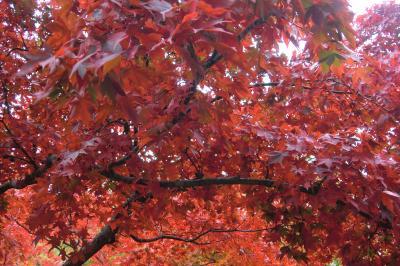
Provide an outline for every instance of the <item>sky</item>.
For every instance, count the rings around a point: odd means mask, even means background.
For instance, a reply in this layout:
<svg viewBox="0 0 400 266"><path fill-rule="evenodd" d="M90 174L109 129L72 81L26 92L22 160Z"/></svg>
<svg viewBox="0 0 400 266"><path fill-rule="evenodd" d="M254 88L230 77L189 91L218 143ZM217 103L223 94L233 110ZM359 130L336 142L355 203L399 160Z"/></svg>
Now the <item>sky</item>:
<svg viewBox="0 0 400 266"><path fill-rule="evenodd" d="M387 2L391 1L389 0L349 0L350 7L353 12L354 12L356 17L357 16L363 14L366 10L368 8L376 4ZM295 46L291 43L290 42L288 47L283 43L279 43L279 48L280 52L284 53L290 59L293 52L293 51L297 50ZM397 3L400 3L400 0L393 0ZM300 47L304 46L300 42ZM300 50L302 49L301 47Z"/></svg>
<svg viewBox="0 0 400 266"><path fill-rule="evenodd" d="M375 4L386 2L383 0L350 0L349 2L351 6L351 8L356 15L359 15L363 13L369 7ZM400 2L400 0L396 0L395 2Z"/></svg>

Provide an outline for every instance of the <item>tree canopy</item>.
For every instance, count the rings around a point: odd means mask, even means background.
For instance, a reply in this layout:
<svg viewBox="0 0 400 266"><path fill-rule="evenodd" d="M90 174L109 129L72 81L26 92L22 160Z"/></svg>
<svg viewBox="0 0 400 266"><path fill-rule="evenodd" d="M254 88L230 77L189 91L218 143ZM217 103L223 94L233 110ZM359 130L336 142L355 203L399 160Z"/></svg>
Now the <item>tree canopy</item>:
<svg viewBox="0 0 400 266"><path fill-rule="evenodd" d="M376 6L354 20L346 0L58 0L2 0L0 17L0 262L4 265L222 265L324 265L336 259L346 265L396 265L400 260L400 48L400 5L393 2ZM290 44L298 47L291 56L285 55L279 47Z"/></svg>

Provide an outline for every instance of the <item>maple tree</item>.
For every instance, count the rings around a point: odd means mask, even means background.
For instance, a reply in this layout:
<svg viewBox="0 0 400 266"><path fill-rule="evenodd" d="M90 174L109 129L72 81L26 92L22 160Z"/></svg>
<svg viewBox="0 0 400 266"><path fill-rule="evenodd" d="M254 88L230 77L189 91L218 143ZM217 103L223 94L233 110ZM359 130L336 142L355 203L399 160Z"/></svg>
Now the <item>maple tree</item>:
<svg viewBox="0 0 400 266"><path fill-rule="evenodd" d="M393 3L377 6L358 18L352 27L353 16L346 0L191 0L187 1L153 0L115 0L43 1L0 1L0 71L2 95L0 117L0 260L3 264L80 265L86 262L95 265L202 265L214 263L221 265L295 265L299 263L322 265L338 258L346 265L395 265L399 260L400 222L399 143L400 91L399 44L400 5ZM282 42L305 47L289 59L278 50Z"/></svg>

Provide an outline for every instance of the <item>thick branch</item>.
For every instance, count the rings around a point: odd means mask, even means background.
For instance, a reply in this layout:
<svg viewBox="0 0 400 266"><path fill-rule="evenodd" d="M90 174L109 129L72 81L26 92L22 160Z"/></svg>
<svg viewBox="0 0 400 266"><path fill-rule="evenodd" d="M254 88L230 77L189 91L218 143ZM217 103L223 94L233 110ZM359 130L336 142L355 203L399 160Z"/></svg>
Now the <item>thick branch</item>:
<svg viewBox="0 0 400 266"><path fill-rule="evenodd" d="M249 233L254 233L258 232L267 231L271 229L265 228L262 229L210 229L200 233L197 235L193 237L188 238L176 235L168 234L162 234L158 236L150 238L141 238L137 236L131 234L130 237L135 241L141 243L149 243L165 239L173 240L190 243L198 245L205 245L210 243L208 242L198 242L197 240L210 233L232 233L236 232Z"/></svg>
<svg viewBox="0 0 400 266"><path fill-rule="evenodd" d="M205 69L209 69L210 68L214 65L220 60L222 59L222 55L219 53L217 52L219 51L214 50L210 57L208 59L203 65Z"/></svg>
<svg viewBox="0 0 400 266"><path fill-rule="evenodd" d="M101 249L104 245L114 243L115 241L116 230L112 230L111 226L107 225L106 224L96 236L93 240L86 245L76 254L71 258L64 263L63 266L78 266L84 264L88 260Z"/></svg>
<svg viewBox="0 0 400 266"><path fill-rule="evenodd" d="M12 189L22 189L30 185L35 184L37 180L36 179L43 176L47 170L51 167L55 159L55 157L53 156L49 156L45 161L43 166L36 168L31 174L27 174L23 179L19 180L12 180L8 181L0 186L0 195L6 192L7 190Z"/></svg>
<svg viewBox="0 0 400 266"><path fill-rule="evenodd" d="M278 183L273 180L269 179L260 179L242 178L235 176L231 177L222 177L212 178L192 179L159 181L160 188L171 189L177 189L188 188L203 187L215 185L250 185L254 186L275 187L280 187L280 185L287 185L287 183ZM298 191L312 196L316 196L320 191L322 187L324 182L328 179L328 176L325 176L320 179L315 180L308 188L302 185L298 186ZM146 180L123 176L115 174L117 175L114 177L110 177L106 175L105 176L111 179L131 184L132 183L147 185ZM357 213L364 217L368 219L372 219L372 216L368 213L358 210ZM389 223L386 227L392 227ZM340 201L343 205L347 203Z"/></svg>
<svg viewBox="0 0 400 266"><path fill-rule="evenodd" d="M207 186L216 185L256 185L261 186L270 187L274 186L274 181L269 179L259 179L245 178L241 178L237 176L231 177L204 178L198 179L187 179L175 180L159 181L160 187L168 189L175 188L190 188ZM147 180L126 176L120 175L114 172L103 171L100 173L111 180L123 182L129 184L136 183L145 185Z"/></svg>
<svg viewBox="0 0 400 266"><path fill-rule="evenodd" d="M281 83L277 82L270 82L266 83L257 83L250 86L253 87L263 87L265 86L270 87L277 86Z"/></svg>
<svg viewBox="0 0 400 266"><path fill-rule="evenodd" d="M112 169L116 167L124 165L130 158L131 160L131 155L129 154L116 161L111 163L110 162L109 169Z"/></svg>
<svg viewBox="0 0 400 266"><path fill-rule="evenodd" d="M225 176L221 178L210 178L198 179L186 180L164 181L160 181L160 187L165 188L190 188L203 186L218 185L254 185L270 187L274 186L274 181L266 179L255 179L235 177L226 178Z"/></svg>
<svg viewBox="0 0 400 266"><path fill-rule="evenodd" d="M130 184L134 183L137 179L133 177L129 176L124 176L114 172L113 170L105 170L100 172L100 174L104 176L113 181L117 181L125 183Z"/></svg>
<svg viewBox="0 0 400 266"><path fill-rule="evenodd" d="M94 238L94 239L85 245L78 251L71 256L62 266L75 266L82 265L107 244L111 244L116 241L115 237L119 229L118 227L113 228L107 223L100 231ZM132 201L144 202L152 196L150 194L143 196L135 190L127 200L121 206L129 211ZM120 218L122 214L118 213L112 217L111 221L113 222Z"/></svg>
<svg viewBox="0 0 400 266"><path fill-rule="evenodd" d="M161 188L171 189L174 188L187 188L202 187L216 185L248 185L269 187L273 187L277 186L276 181L269 179L262 179L242 178L238 176L231 177L202 178L171 180L158 181ZM103 171L100 173L111 180L123 182L129 184L135 183L145 185L147 184L146 180L133 177L120 175L114 172ZM323 184L327 180L327 175L321 179L316 181L308 188L301 185L298 188L300 192L308 194L314 196L318 194Z"/></svg>

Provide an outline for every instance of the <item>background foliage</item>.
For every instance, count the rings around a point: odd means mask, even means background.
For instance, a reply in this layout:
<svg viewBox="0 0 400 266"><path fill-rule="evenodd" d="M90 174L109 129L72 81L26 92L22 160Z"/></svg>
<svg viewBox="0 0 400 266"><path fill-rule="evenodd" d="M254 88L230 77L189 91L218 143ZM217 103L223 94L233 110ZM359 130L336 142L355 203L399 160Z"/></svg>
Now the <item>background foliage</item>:
<svg viewBox="0 0 400 266"><path fill-rule="evenodd" d="M399 66L400 6L394 2L375 7L354 21L346 0L195 0L185 1L149 0L9 1L0 1L0 77L1 81L0 142L0 261L5 265L119 265L281 265L342 263L346 265L395 265L399 258L400 171L399 164L400 70ZM288 59L278 48L282 42L303 46Z"/></svg>

